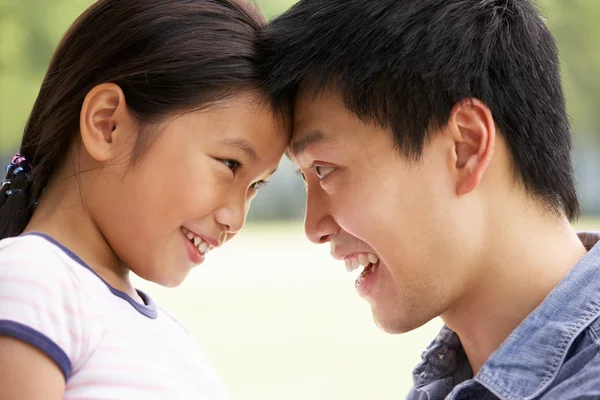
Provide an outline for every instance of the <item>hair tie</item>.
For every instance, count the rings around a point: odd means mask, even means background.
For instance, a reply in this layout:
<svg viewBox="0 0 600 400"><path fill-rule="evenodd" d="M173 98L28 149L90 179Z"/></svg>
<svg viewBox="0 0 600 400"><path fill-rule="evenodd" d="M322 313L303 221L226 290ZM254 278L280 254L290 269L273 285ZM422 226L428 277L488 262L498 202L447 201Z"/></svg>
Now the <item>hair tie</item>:
<svg viewBox="0 0 600 400"><path fill-rule="evenodd" d="M23 162L26 161L26 158L22 156L18 153L14 155L11 160L11 163L13 163L17 165L19 165Z"/></svg>
<svg viewBox="0 0 600 400"><path fill-rule="evenodd" d="M5 169L6 173L6 177L0 184L0 189L9 186L5 193L6 196L17 195L25 192L21 189L10 189L11 179L19 175L20 174L24 173L27 179L29 179L29 175L31 171L31 166L27 159L23 156L18 153L12 157L11 162L7 165Z"/></svg>
<svg viewBox="0 0 600 400"><path fill-rule="evenodd" d="M31 166L28 160L23 156L18 153L13 156L10 163L6 166L5 171L8 175L12 168L14 168L12 175L15 176L19 173L23 172L29 174L31 170Z"/></svg>
<svg viewBox="0 0 600 400"><path fill-rule="evenodd" d="M21 189L10 189L6 191L6 195L8 196L15 195L23 194L25 192Z"/></svg>

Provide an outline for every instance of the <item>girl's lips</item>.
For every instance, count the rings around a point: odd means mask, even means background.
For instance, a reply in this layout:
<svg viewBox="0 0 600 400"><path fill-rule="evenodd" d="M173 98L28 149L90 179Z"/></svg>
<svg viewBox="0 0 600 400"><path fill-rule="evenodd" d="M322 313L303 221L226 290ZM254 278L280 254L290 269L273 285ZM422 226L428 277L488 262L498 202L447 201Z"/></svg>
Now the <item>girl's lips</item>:
<svg viewBox="0 0 600 400"><path fill-rule="evenodd" d="M182 232L182 236L184 240L186 249L188 256L189 260L195 265L201 264L205 259L205 256L199 251L198 247L193 244Z"/></svg>
<svg viewBox="0 0 600 400"><path fill-rule="evenodd" d="M189 234L193 235L193 237L198 237L203 241L207 243L211 248L214 248L219 247L220 243L219 240L215 239L212 237L201 235L184 226L181 227L181 228L183 232L186 236Z"/></svg>

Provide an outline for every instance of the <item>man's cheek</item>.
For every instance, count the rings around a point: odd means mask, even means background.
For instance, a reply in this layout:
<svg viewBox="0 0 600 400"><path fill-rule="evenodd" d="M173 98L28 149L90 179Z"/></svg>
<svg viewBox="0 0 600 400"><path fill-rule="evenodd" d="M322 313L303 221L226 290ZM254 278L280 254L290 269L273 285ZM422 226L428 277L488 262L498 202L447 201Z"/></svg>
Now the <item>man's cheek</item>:
<svg viewBox="0 0 600 400"><path fill-rule="evenodd" d="M336 216L336 221L341 228L353 236L363 241L368 243L367 239L372 231L376 228L376 224L370 216L369 210L359 204L355 205L339 207Z"/></svg>

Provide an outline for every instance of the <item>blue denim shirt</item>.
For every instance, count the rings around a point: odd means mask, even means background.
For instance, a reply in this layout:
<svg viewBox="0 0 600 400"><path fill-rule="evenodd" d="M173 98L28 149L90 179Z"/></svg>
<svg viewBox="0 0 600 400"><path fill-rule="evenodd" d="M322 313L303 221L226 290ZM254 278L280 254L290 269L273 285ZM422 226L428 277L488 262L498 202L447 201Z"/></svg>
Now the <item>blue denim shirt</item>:
<svg viewBox="0 0 600 400"><path fill-rule="evenodd" d="M422 354L423 361L413 370L414 386L406 399L411 400L462 399L501 399L505 400L538 399L600 399L600 244L596 245L600 236L588 233L579 235L589 252L572 269L537 308L519 325L490 357L474 377L465 353L457 335L447 327L443 328L437 337Z"/></svg>

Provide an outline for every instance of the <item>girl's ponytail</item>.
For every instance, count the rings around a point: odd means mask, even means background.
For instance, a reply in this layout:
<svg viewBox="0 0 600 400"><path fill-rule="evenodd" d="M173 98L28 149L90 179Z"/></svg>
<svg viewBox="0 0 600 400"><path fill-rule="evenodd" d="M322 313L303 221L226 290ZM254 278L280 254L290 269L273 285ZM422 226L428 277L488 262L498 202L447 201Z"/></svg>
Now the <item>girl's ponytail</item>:
<svg viewBox="0 0 600 400"><path fill-rule="evenodd" d="M0 195L0 239L17 235L23 231L31 218L33 211L35 202L32 198L32 188L31 163L19 153L13 157L11 163L6 166L6 178L1 182Z"/></svg>

